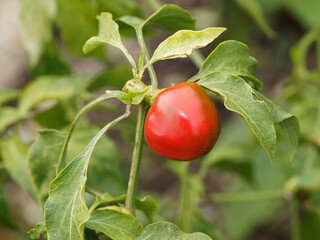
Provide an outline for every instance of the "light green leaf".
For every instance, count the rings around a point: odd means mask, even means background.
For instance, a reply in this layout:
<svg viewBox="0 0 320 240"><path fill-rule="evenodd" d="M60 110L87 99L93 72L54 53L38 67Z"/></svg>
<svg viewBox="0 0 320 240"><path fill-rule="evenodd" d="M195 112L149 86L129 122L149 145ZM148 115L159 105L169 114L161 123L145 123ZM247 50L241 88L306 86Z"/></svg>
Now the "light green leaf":
<svg viewBox="0 0 320 240"><path fill-rule="evenodd" d="M111 95L112 96L116 98L125 104L132 104L132 99L130 95L130 94L127 93L122 91L116 90L113 91L107 90L106 93Z"/></svg>
<svg viewBox="0 0 320 240"><path fill-rule="evenodd" d="M171 223L167 222L156 222L145 227L140 237L139 237L135 240L155 240L153 239L162 240L210 240L212 239L208 236L202 233L192 233L188 234L183 232L175 225Z"/></svg>
<svg viewBox="0 0 320 240"><path fill-rule="evenodd" d="M112 20L112 14L108 13L104 12L106 13L101 13L97 18L99 22L99 31L98 36L93 37L88 40L83 47L83 51L85 54L105 44L109 44L120 49L124 47L121 40L118 24Z"/></svg>
<svg viewBox="0 0 320 240"><path fill-rule="evenodd" d="M28 167L27 160L27 155L28 147L22 143L20 141L16 135L5 140L1 141L0 147L3 164L5 168L14 181L18 183L36 202L36 196Z"/></svg>
<svg viewBox="0 0 320 240"><path fill-rule="evenodd" d="M17 99L21 91L17 89L0 88L0 106L3 105L3 104L11 101Z"/></svg>
<svg viewBox="0 0 320 240"><path fill-rule="evenodd" d="M225 28L208 28L200 31L182 30L177 32L165 40L158 46L149 62L147 66L157 61L161 60L177 58L184 58L190 55L194 49L205 47L206 45L210 43L222 33L227 29Z"/></svg>
<svg viewBox="0 0 320 240"><path fill-rule="evenodd" d="M20 0L20 14L22 29L22 35L23 43L27 53L30 65L35 66L43 52L46 45L52 38L52 23L56 14L56 1L34 0L31 5L29 0Z"/></svg>
<svg viewBox="0 0 320 240"><path fill-rule="evenodd" d="M18 111L18 109L11 107L3 107L1 108L0 109L0 132L4 131L7 127L19 121L25 117L25 116Z"/></svg>
<svg viewBox="0 0 320 240"><path fill-rule="evenodd" d="M153 14L147 19L144 21L143 26L149 26L156 27L162 29L167 30L171 32L175 32L179 30L186 29L195 30L196 26L195 23L195 19L191 16L189 12L183 9L176 5L170 4L166 5L164 5Z"/></svg>
<svg viewBox="0 0 320 240"><path fill-rule="evenodd" d="M226 108L239 114L247 123L258 139L260 143L268 153L271 161L273 162L276 144L276 133L274 128L272 114L265 102L253 99L253 91L249 85L241 78L236 76L221 72L214 72L214 73L207 75L197 83L203 87L223 97Z"/></svg>
<svg viewBox="0 0 320 240"><path fill-rule="evenodd" d="M278 124L284 133L284 134L287 140L288 138L289 145L288 149L289 149L288 153L290 161L292 160L294 156L298 146L299 136L299 126L298 119L293 115L287 112L270 100L257 91L254 91L254 95L259 99L265 102L268 106L272 113L273 119L274 122Z"/></svg>
<svg viewBox="0 0 320 240"><path fill-rule="evenodd" d="M43 76L35 80L26 87L20 97L19 102L19 109L21 113L25 113L29 111L38 104L48 100L59 100L71 98L74 94L75 95L87 78L86 76L80 76L76 77L72 76Z"/></svg>
<svg viewBox="0 0 320 240"><path fill-rule="evenodd" d="M275 35L275 33L271 28L268 23L263 11L263 9L258 0L236 0L236 1L241 8L245 11L247 12L247 14L251 16L256 23L264 32L268 37L273 38Z"/></svg>
<svg viewBox="0 0 320 240"><path fill-rule="evenodd" d="M40 221L42 222L37 223L36 228L32 229L28 231L28 234L31 239L38 239L42 236L40 235L46 236L46 228L44 222Z"/></svg>
<svg viewBox="0 0 320 240"><path fill-rule="evenodd" d="M142 230L142 226L137 219L130 215L115 210L109 209L104 210L96 210L92 212L89 220L85 224L86 227L97 231L101 231L109 237L115 240L133 240L137 238L140 234Z"/></svg>
<svg viewBox="0 0 320 240"><path fill-rule="evenodd" d="M31 146L29 150L28 157L29 166L31 175L35 188L39 203L43 206L48 196L50 183L56 176L56 168L60 153L65 137L66 136L55 130L41 130L36 140Z"/></svg>
<svg viewBox="0 0 320 240"><path fill-rule="evenodd" d="M104 12L97 16L97 18L99 22L99 29L98 36L91 37L85 44L83 47L83 51L85 54L95 49L100 46L102 46L105 44L109 44L115 47L120 49L131 64L134 69L136 69L136 65L134 60L123 44L120 37L119 28L118 24L112 19L112 14L105 12Z"/></svg>
<svg viewBox="0 0 320 240"><path fill-rule="evenodd" d="M256 88L259 90L262 88L262 83L258 80L252 76L253 72L257 65L257 61L253 57L249 56L248 51L248 47L244 44L240 42L232 40L228 40L230 41L225 41L218 45L212 53L208 56L197 74L188 81L195 81L215 71L225 72L228 73L246 78L253 82Z"/></svg>
<svg viewBox="0 0 320 240"><path fill-rule="evenodd" d="M50 188L49 197L46 202L44 210L46 227L47 227L48 240L83 240L84 227L84 223L89 219L90 215L85 200L85 183L87 179L87 171L90 158L94 148L99 139L115 124L128 116L130 108L128 108L125 114L119 117L108 124L97 134L87 146L82 153L81 153L68 164L50 184Z"/></svg>

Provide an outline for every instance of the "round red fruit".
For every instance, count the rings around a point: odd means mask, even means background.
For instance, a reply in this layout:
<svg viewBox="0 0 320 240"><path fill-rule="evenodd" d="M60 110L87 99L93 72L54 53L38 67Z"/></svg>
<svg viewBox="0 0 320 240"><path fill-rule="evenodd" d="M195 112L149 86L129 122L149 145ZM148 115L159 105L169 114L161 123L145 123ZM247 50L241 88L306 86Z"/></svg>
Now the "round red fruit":
<svg viewBox="0 0 320 240"><path fill-rule="evenodd" d="M159 93L155 99L147 115L144 129L145 133L145 138L150 148L159 155L169 159L184 161L189 161L207 154L215 144L220 134L220 118L216 107L210 98L198 84L190 82L184 82L168 88Z"/></svg>

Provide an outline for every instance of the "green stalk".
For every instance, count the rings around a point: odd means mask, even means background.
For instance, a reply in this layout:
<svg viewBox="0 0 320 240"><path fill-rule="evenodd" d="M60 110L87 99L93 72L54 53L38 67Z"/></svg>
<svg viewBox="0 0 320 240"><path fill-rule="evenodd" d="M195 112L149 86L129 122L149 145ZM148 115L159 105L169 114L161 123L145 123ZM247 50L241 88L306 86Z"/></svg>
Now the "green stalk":
<svg viewBox="0 0 320 240"><path fill-rule="evenodd" d="M144 52L145 63L148 63L150 59L150 58L146 45L144 41L142 28L138 28L140 29L136 29L137 39L141 49L142 49L143 54ZM152 65L149 65L148 67L148 71L151 79L151 83L152 87L156 88L158 87L158 83L155 71ZM140 74L143 74L143 71L141 71ZM139 77L142 78L142 76Z"/></svg>
<svg viewBox="0 0 320 240"><path fill-rule="evenodd" d="M61 170L65 167L65 156L68 144L71 137L73 131L76 125L84 114L90 110L92 108L102 102L108 99L114 98L115 97L109 94L105 94L95 99L82 108L78 113L72 122L65 140L64 143L62 150L60 154L56 170L56 175L58 175Z"/></svg>
<svg viewBox="0 0 320 240"><path fill-rule="evenodd" d="M300 229L299 212L299 204L298 200L293 198L293 199L290 200L289 205L290 203L291 221L291 240L301 240Z"/></svg>
<svg viewBox="0 0 320 240"><path fill-rule="evenodd" d="M229 202L243 202L256 201L260 201L276 199L283 199L283 191L279 190L274 190L272 191L262 191L258 192L240 193L231 193L213 194L211 198L212 201L218 203L218 202L222 203Z"/></svg>
<svg viewBox="0 0 320 240"><path fill-rule="evenodd" d="M134 217L135 213L135 206L137 191L138 182L142 152L143 146L144 126L146 115L148 110L148 106L146 105L140 104L138 110L138 118L136 130L135 144L134 146L131 165L130 175L128 184L128 188L126 197L125 206L130 212Z"/></svg>

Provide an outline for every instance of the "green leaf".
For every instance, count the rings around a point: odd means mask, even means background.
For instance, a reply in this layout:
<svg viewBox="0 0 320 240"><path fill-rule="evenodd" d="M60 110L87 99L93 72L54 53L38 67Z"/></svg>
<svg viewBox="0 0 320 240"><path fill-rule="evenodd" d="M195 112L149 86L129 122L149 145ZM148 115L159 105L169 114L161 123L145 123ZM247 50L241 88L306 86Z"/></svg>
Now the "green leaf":
<svg viewBox="0 0 320 240"><path fill-rule="evenodd" d="M35 66L38 62L42 53L45 49L46 44L51 40L52 36L52 23L54 18L56 14L56 1L51 1L49 2L45 0L34 0L31 5L28 0L20 0L20 14L22 29L22 37L24 46L26 50L30 65Z"/></svg>
<svg viewBox="0 0 320 240"><path fill-rule="evenodd" d="M170 4L166 5L164 5L153 14L147 19L144 21L143 26L150 26L155 27L172 32L175 32L179 30L186 29L194 30L196 29L195 20L190 14L189 12L183 9L176 5Z"/></svg>
<svg viewBox="0 0 320 240"><path fill-rule="evenodd" d="M236 0L237 4L245 11L247 12L247 14L251 16L256 23L264 32L269 38L273 38L275 35L275 33L271 28L268 23L263 11L263 9L258 0Z"/></svg>
<svg viewBox="0 0 320 240"><path fill-rule="evenodd" d="M164 222L157 222L146 226L142 232L141 236L136 239L137 240L155 240L153 239L162 240L210 240L212 239L208 236L202 233L192 233L188 234L183 232L175 225L171 223L162 221Z"/></svg>
<svg viewBox="0 0 320 240"><path fill-rule="evenodd" d="M125 104L132 104L132 99L130 95L130 94L127 93L122 91L116 90L113 91L107 90L106 93L111 95L112 96L116 98Z"/></svg>
<svg viewBox="0 0 320 240"><path fill-rule="evenodd" d="M0 88L0 106L4 104L13 100L17 99L21 91L17 89Z"/></svg>
<svg viewBox="0 0 320 240"><path fill-rule="evenodd" d="M97 18L99 22L99 29L98 36L91 37L84 45L83 47L83 51L85 54L95 49L100 46L102 46L106 44L109 44L121 50L132 66L134 70L135 68L136 70L136 65L134 60L123 44L121 40L121 37L119 31L119 27L117 23L112 19L112 14L110 13L104 12L97 16Z"/></svg>
<svg viewBox="0 0 320 240"><path fill-rule="evenodd" d="M38 136L35 141L31 146L29 150L28 157L29 166L31 175L35 188L39 203L43 207L45 202L48 197L49 189L50 182L56 177L56 167L63 144L65 137L66 136L55 130L40 130Z"/></svg>
<svg viewBox="0 0 320 240"><path fill-rule="evenodd" d="M89 211L85 202L85 183L87 179L87 175L88 165L94 148L99 139L115 124L125 118L129 115L129 109L128 107L125 114L119 117L108 124L97 134L87 146L82 153L81 153L68 164L50 184L50 188L49 197L46 202L44 210L45 216L45 221L47 229L48 239L51 240L57 239L62 240L83 240L84 228L84 224L90 217Z"/></svg>
<svg viewBox="0 0 320 240"><path fill-rule="evenodd" d="M48 100L61 100L70 98L77 93L77 92L83 84L87 78L86 76L76 76L78 77L70 76L44 76L40 77L28 85L24 90L20 97L19 102L19 109L21 113L25 113L29 111L38 104Z"/></svg>
<svg viewBox="0 0 320 240"><path fill-rule="evenodd" d="M77 55L83 56L82 48L85 41L96 33L97 29L95 17L99 12L97 1L90 1L70 0L66 1L62 0L57 0L58 9L57 16L57 24L61 32L64 43L68 50ZM99 58L104 57L103 52L98 52L94 55Z"/></svg>
<svg viewBox="0 0 320 240"><path fill-rule="evenodd" d="M11 107L4 107L0 108L0 132L4 131L7 127L19 121L25 117L23 113L22 115L18 110L18 109Z"/></svg>
<svg viewBox="0 0 320 240"><path fill-rule="evenodd" d="M272 163L275 155L276 137L276 133L274 128L272 115L268 107L265 102L254 99L252 95L253 91L249 85L242 79L236 76L221 72L214 72L214 73L207 75L197 83L203 87L223 97L225 106L226 108L239 114L247 123L258 139L260 143L268 153Z"/></svg>
<svg viewBox="0 0 320 240"><path fill-rule="evenodd" d="M88 40L83 47L83 51L85 54L95 49L96 48L105 44L109 44L120 49L124 47L122 43L117 23L112 20L112 14L108 13L101 13L97 18L99 22L99 31L98 36L93 37Z"/></svg>
<svg viewBox="0 0 320 240"><path fill-rule="evenodd" d="M252 75L257 65L257 61L253 57L249 56L248 51L248 47L244 44L240 42L232 40L228 40L230 41L225 41L218 45L212 53L208 56L197 74L188 81L195 81L202 78L206 75L214 72L215 71L225 72L228 73L246 78L254 83L256 89L261 90L262 86L262 83L254 77Z"/></svg>
<svg viewBox="0 0 320 240"><path fill-rule="evenodd" d="M128 79L132 78L132 69L129 67L125 65L118 65L113 68L109 68L99 73L95 76L93 80L87 88L90 91L94 91L102 89L106 89L107 86L115 87L119 89L123 87Z"/></svg>
<svg viewBox="0 0 320 240"><path fill-rule="evenodd" d="M31 239L38 239L43 235L45 238L46 236L46 228L44 222L40 221L42 222L37 223L36 228L32 229L28 231L28 234Z"/></svg>
<svg viewBox="0 0 320 240"><path fill-rule="evenodd" d="M115 240L133 240L137 238L140 234L143 228L136 218L128 214L124 213L115 210L109 209L104 210L96 210L92 212L89 220L85 224L86 227L97 231L101 231L109 237Z"/></svg>
<svg viewBox="0 0 320 240"><path fill-rule="evenodd" d="M141 211L145 214L149 221L152 221L153 218L159 205L155 198L151 196L148 195L141 199L136 198L136 208ZM94 208L98 207L100 205L122 204L126 204L125 203L126 196L124 195L114 198L108 193L104 193L104 194L96 196L96 200L94 204L93 203Z"/></svg>
<svg viewBox="0 0 320 240"><path fill-rule="evenodd" d="M28 147L22 143L20 141L16 135L5 140L1 141L0 147L2 158L3 164L5 168L14 181L18 183L34 200L37 200L36 196L32 182L27 162L27 155Z"/></svg>
<svg viewBox="0 0 320 240"><path fill-rule="evenodd" d="M157 61L161 60L177 58L184 58L189 56L192 52L195 49L204 47L215 39L223 32L227 29L225 28L208 28L200 31L182 30L177 32L165 40L158 46L149 62L147 66Z"/></svg>
<svg viewBox="0 0 320 240"><path fill-rule="evenodd" d="M126 180L119 163L119 155L116 146L112 140L107 136L103 136L96 145L93 152L90 160L90 164L88 168L88 175L87 186L88 186L102 192L108 192L113 195L119 195L125 193L127 185ZM98 129L92 126L81 125L76 127L70 140L68 149L66 157L68 163L83 150L93 137L98 133Z"/></svg>
<svg viewBox="0 0 320 240"><path fill-rule="evenodd" d="M1 211L0 218L0 228L16 228L16 226L14 222L12 220L10 216L9 208L6 201L4 191L2 186L0 184L0 213Z"/></svg>
<svg viewBox="0 0 320 240"><path fill-rule="evenodd" d="M290 161L292 160L294 156L298 146L299 136L299 123L297 118L293 115L287 112L270 100L257 91L255 91L254 94L257 98L265 102L268 106L272 113L273 119L273 121L279 125L288 141L289 149L288 153Z"/></svg>

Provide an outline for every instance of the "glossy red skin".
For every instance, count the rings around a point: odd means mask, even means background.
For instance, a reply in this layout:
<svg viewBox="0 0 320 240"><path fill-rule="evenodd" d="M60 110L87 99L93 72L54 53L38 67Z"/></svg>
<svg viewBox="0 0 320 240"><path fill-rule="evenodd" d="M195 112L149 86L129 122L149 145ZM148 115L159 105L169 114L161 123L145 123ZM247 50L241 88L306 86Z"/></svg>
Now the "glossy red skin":
<svg viewBox="0 0 320 240"><path fill-rule="evenodd" d="M220 134L220 117L215 105L210 98L198 84L189 82L185 82L166 89L159 93L152 105L147 115L144 129L145 133L145 138L150 148L159 155L169 159L184 161L189 161L207 154L215 144Z"/></svg>

